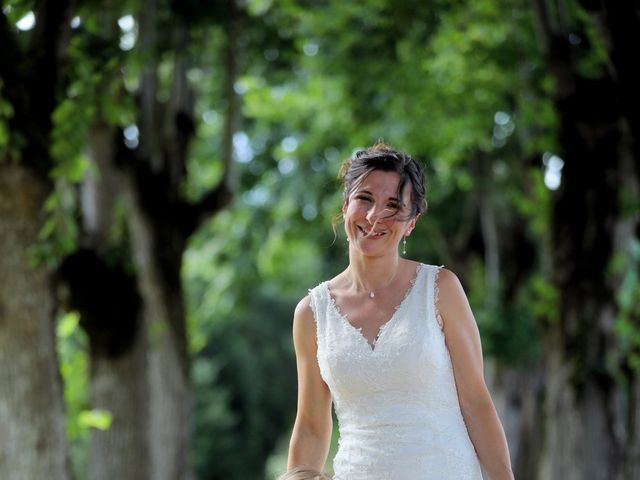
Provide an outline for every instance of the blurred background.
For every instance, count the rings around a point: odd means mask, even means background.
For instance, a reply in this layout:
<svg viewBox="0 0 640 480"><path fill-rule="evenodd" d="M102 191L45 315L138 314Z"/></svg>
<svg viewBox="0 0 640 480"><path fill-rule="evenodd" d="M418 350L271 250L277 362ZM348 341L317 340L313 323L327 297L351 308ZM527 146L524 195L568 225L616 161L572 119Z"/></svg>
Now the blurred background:
<svg viewBox="0 0 640 480"><path fill-rule="evenodd" d="M379 139L420 159L427 171L429 208L407 243L408 258L449 267L462 279L482 334L486 376L507 432L516 479L640 479L640 98L637 48L640 44L640 2L628 0L371 0L356 2L337 0L2 0L0 30L0 479L181 479L270 480L285 469L288 439L295 413L296 379L291 334L292 309L310 288L347 266L345 234L339 225L334 236L331 219L340 212L341 188L336 178L341 161Z"/></svg>

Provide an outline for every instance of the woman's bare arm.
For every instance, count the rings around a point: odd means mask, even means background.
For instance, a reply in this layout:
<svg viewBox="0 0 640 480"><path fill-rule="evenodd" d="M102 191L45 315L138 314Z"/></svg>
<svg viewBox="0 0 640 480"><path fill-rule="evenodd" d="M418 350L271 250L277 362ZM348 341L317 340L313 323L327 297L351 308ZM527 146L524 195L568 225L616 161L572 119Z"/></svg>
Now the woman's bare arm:
<svg viewBox="0 0 640 480"><path fill-rule="evenodd" d="M439 290L438 309L443 319L445 339L451 357L459 400L463 416L471 439L483 467L491 480L512 480L513 476L505 434L484 380L482 351L480 337L476 322L463 289L456 275L449 270L443 269L439 272L438 282Z"/></svg>
<svg viewBox="0 0 640 480"><path fill-rule="evenodd" d="M316 326L310 306L310 297L308 296L299 302L294 313L293 328L293 338L296 355L298 378L298 396L297 413L289 448L288 463L288 468L299 466L310 467L319 471L323 471L328 453L332 429L331 406L331 396L328 388L321 376L317 360Z"/></svg>

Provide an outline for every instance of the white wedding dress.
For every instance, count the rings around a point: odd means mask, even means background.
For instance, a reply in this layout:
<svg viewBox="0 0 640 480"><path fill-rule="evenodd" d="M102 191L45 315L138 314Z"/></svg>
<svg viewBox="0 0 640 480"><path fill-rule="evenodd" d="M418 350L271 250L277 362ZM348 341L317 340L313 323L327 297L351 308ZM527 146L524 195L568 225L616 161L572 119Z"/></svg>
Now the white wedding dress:
<svg viewBox="0 0 640 480"><path fill-rule="evenodd" d="M317 327L318 361L322 377L330 389L339 424L339 448L333 462L335 480L482 480L482 475L476 453L470 439L460 410L450 358L435 306L439 267L419 264L413 281L403 300L387 323L383 325L372 348L359 329L352 326L338 309L330 293L327 281L310 290L312 308Z"/></svg>

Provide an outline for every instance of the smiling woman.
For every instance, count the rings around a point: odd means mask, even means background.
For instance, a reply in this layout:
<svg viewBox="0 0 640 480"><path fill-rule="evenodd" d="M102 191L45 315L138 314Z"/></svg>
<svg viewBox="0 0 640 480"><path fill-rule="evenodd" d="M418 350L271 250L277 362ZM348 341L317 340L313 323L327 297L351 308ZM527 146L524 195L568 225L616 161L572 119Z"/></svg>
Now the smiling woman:
<svg viewBox="0 0 640 480"><path fill-rule="evenodd" d="M366 177L349 197L343 208L343 214L347 236L354 247L358 247L364 255L373 255L394 254L400 239L409 235L415 226L417 215L412 218L408 215L411 199L410 184L406 184L399 196L398 189L401 179L397 172L376 170L369 173Z"/></svg>
<svg viewBox="0 0 640 480"><path fill-rule="evenodd" d="M336 480L371 480L409 478L421 480L481 480L481 463L492 480L513 479L505 436L484 381L479 333L465 294L456 276L448 270L402 258L398 252L399 243L412 232L420 215L426 208L424 175L420 166L414 159L383 144L358 152L344 164L341 173L344 184L342 216L349 243L349 264L343 272L312 289L298 305L294 314L293 333L298 371L298 409L290 444L288 468L305 467L321 471L325 465L332 428L331 403L335 406L340 432L339 448L333 462Z"/></svg>

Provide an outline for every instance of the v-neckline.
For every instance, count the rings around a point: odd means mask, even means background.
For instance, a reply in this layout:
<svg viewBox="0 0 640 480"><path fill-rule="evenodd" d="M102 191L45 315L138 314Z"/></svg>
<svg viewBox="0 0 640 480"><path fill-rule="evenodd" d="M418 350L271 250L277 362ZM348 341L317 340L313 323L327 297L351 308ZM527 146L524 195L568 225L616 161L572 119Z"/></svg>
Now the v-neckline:
<svg viewBox="0 0 640 480"><path fill-rule="evenodd" d="M415 273L400 303L395 307L389 319L380 325L379 329L372 342L369 341L362 331L362 327L357 328L349 321L347 316L339 308L333 296L329 287L329 281L325 282L325 286L331 307L334 311L345 323L348 329L352 331L364 341L371 353L376 351L382 335L389 325L393 322L413 291L418 279L423 266L423 263L418 263L416 267Z"/></svg>

